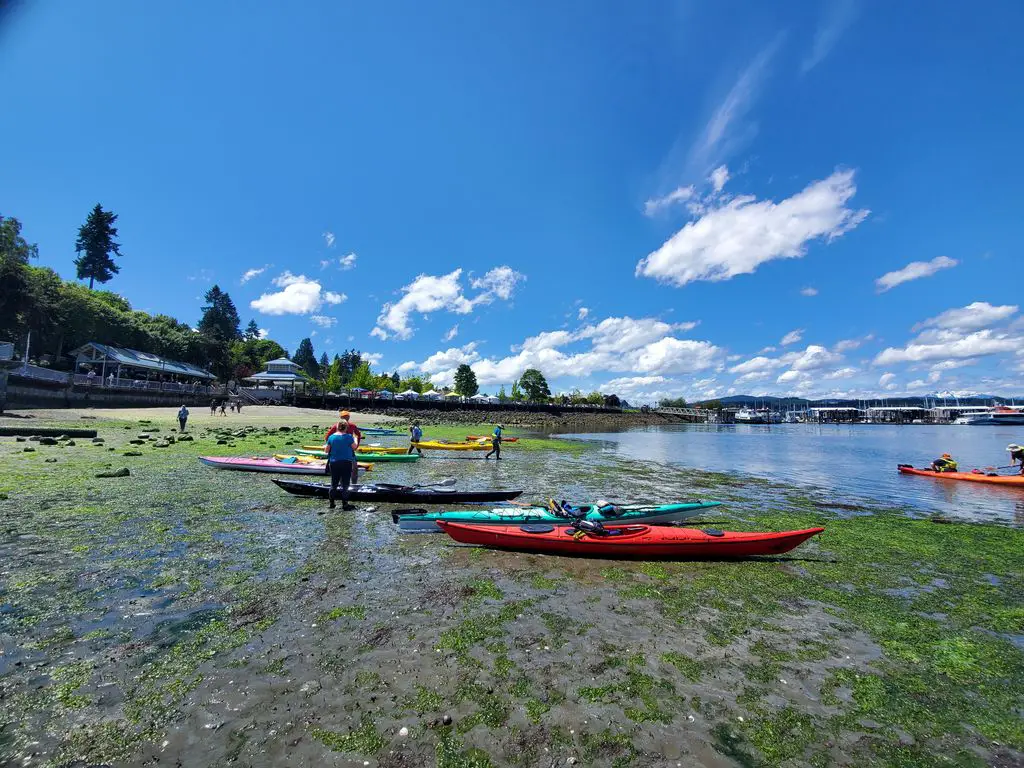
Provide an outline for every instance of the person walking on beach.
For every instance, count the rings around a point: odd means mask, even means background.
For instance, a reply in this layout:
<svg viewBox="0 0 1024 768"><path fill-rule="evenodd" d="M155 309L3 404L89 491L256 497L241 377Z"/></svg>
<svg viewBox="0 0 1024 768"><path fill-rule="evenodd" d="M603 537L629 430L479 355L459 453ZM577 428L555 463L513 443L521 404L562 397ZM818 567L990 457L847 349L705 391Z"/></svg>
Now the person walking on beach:
<svg viewBox="0 0 1024 768"><path fill-rule="evenodd" d="M215 399L211 399L210 404L210 415L212 416L216 415L217 403Z"/></svg>
<svg viewBox="0 0 1024 768"><path fill-rule="evenodd" d="M1012 443L1007 446L1007 450L1010 454L1011 465L1010 466L1012 469L1019 461L1020 467L1020 474L1024 477L1024 447L1017 444Z"/></svg>
<svg viewBox="0 0 1024 768"><path fill-rule="evenodd" d="M226 416L226 400L221 400L219 408L219 414L222 416Z"/></svg>
<svg viewBox="0 0 1024 768"><path fill-rule="evenodd" d="M347 511L355 508L348 503L349 495L349 489L353 476L357 471L357 464L355 458L356 436L349 431L349 422L345 419L341 419L335 426L325 441L324 451L327 455L327 466L331 479L329 494L329 508L334 509L339 483L341 487L342 509Z"/></svg>
<svg viewBox="0 0 1024 768"><path fill-rule="evenodd" d="M497 425L492 434L491 439L492 449L483 458L488 459L492 454L496 454L496 460L501 460L500 449L502 439L503 425Z"/></svg>
<svg viewBox="0 0 1024 768"><path fill-rule="evenodd" d="M410 445L407 453L411 455L414 451L421 456L423 455L422 451L417 444L422 440L423 434L418 422L414 422L410 427Z"/></svg>
<svg viewBox="0 0 1024 768"><path fill-rule="evenodd" d="M236 411L240 416L240 414L242 410L242 402L240 399L236 404Z"/></svg>
<svg viewBox="0 0 1024 768"><path fill-rule="evenodd" d="M182 404L178 412L177 417L180 427L180 432L185 432L186 425L189 414L189 412L185 404Z"/></svg>
<svg viewBox="0 0 1024 768"><path fill-rule="evenodd" d="M361 442L362 434L358 428L351 420L351 416L349 410L339 410L339 422L328 430L325 436L325 442L342 427L344 423L346 432L354 437L356 449ZM357 483L358 464L353 460L351 470L351 483Z"/></svg>

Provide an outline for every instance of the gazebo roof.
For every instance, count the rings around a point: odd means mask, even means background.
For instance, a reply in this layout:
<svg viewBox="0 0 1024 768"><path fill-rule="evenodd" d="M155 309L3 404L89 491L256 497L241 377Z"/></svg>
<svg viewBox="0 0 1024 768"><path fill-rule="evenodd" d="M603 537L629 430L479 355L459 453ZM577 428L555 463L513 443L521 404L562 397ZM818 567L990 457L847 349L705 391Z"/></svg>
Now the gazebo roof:
<svg viewBox="0 0 1024 768"><path fill-rule="evenodd" d="M168 374L181 375L194 378L209 379L216 378L214 374L206 370L190 364L168 359L155 354L93 342L89 342L69 353L78 356L90 349L100 356L86 362L100 362L104 360L111 363Z"/></svg>
<svg viewBox="0 0 1024 768"><path fill-rule="evenodd" d="M245 380L269 382L291 382L306 381L305 377L293 372L273 372L265 371L245 378Z"/></svg>

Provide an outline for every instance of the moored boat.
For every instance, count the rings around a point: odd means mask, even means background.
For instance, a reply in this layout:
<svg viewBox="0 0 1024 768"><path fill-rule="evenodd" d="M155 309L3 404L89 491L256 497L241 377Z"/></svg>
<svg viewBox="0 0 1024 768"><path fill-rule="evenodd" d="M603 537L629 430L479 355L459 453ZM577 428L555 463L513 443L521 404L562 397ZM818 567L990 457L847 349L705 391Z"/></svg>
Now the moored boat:
<svg viewBox="0 0 1024 768"><path fill-rule="evenodd" d="M428 504L474 503L508 501L514 499L522 494L523 490L507 490L464 491L448 486L414 486L380 483L374 484L359 484L350 486L350 500L359 501L374 501L379 503ZM328 498L329 485L321 483L272 479L274 483L287 492L295 495L320 498Z"/></svg>
<svg viewBox="0 0 1024 768"><path fill-rule="evenodd" d="M440 522L440 526L455 541L494 548L530 552L590 556L708 558L732 558L786 553L825 529L819 528L779 532L730 532L638 524L605 526L601 532L582 531L567 525L534 524L501 526Z"/></svg>
<svg viewBox="0 0 1024 768"><path fill-rule="evenodd" d="M993 473L988 473L977 469L971 472L936 472L929 468L916 468L911 465L899 464L898 471L902 474L925 476L943 480L962 481L992 484L1004 486L1024 488L1024 475L1000 475Z"/></svg>
<svg viewBox="0 0 1024 768"><path fill-rule="evenodd" d="M546 507L535 507L501 508L486 510L431 512L420 511L398 510L392 513L392 518L404 532L441 532L438 522L452 522L485 525L501 525L535 523L551 523L566 524L572 520L567 514L559 514ZM578 518L606 523L642 522L646 524L675 522L695 516L710 508L720 506L721 502L713 501L699 501L659 505L624 505L602 511L596 504L581 505L577 510Z"/></svg>

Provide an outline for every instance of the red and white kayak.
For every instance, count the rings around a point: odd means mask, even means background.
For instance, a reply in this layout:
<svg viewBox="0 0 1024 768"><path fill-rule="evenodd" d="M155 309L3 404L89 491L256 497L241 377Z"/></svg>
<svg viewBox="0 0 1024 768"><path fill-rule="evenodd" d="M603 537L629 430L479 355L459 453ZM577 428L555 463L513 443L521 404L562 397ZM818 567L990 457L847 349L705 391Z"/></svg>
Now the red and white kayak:
<svg viewBox="0 0 1024 768"><path fill-rule="evenodd" d="M930 469L922 468L916 468L910 465L902 465L898 465L898 471L903 474L925 476L943 480L955 480L999 485L1024 488L1024 475L1007 475L987 474L978 469L971 472L936 472Z"/></svg>
<svg viewBox="0 0 1024 768"><path fill-rule="evenodd" d="M260 457L218 457L200 456L199 460L205 465L220 469L257 472L310 475L325 475L325 462L291 462L274 458ZM360 471L369 471L374 465L361 462L358 463Z"/></svg>
<svg viewBox="0 0 1024 768"><path fill-rule="evenodd" d="M455 541L495 548L521 551L592 556L706 558L728 558L778 554L789 551L825 529L820 527L787 532L734 532L642 525L604 526L605 533L582 533L570 526L538 525L478 525L436 521L438 525Z"/></svg>

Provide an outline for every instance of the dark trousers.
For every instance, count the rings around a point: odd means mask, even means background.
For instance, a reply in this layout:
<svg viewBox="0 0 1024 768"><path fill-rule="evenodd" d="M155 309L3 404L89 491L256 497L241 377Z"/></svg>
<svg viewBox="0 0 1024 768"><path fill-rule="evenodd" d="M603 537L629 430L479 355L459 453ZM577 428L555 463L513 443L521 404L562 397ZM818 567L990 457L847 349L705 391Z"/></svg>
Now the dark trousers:
<svg viewBox="0 0 1024 768"><path fill-rule="evenodd" d="M501 459L500 452L501 452L500 445L500 441L492 441L492 450L486 454L484 458L489 458L493 454L495 454L497 459Z"/></svg>
<svg viewBox="0 0 1024 768"><path fill-rule="evenodd" d="M179 418L180 431L183 432L185 431L187 421L187 417L185 418Z"/></svg>
<svg viewBox="0 0 1024 768"><path fill-rule="evenodd" d="M411 442L407 454L411 454L415 451L417 453L422 456L422 450L418 447L416 443Z"/></svg>
<svg viewBox="0 0 1024 768"><path fill-rule="evenodd" d="M332 505L337 497L337 492L339 484L341 485L341 497L344 506L348 504L350 483L355 462L346 460L330 461L329 466L331 479L329 497Z"/></svg>

